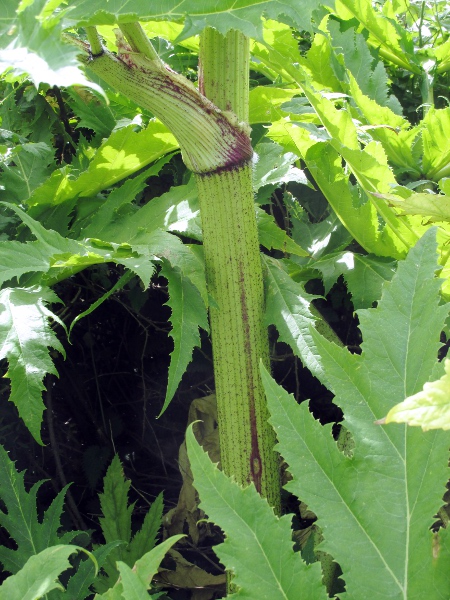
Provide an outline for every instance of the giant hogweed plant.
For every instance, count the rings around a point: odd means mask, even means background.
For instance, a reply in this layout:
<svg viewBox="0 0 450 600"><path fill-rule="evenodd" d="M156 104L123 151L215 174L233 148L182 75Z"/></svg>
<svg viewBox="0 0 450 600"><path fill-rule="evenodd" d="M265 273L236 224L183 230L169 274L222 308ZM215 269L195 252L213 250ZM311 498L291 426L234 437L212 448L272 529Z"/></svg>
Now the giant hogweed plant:
<svg viewBox="0 0 450 600"><path fill-rule="evenodd" d="M21 221L28 231L1 243L2 284L1 356L8 359L12 399L37 441L44 408L41 398L44 374L55 372L47 348L63 349L48 321L64 322L48 307L58 300L51 286L89 266L112 261L126 270L103 300L137 275L146 287L157 268L168 279L174 342L165 407L169 404L199 338L199 328L211 329L223 467L242 486L252 482L279 512L279 478L262 381L270 399L275 392L259 372L260 362L269 367L266 326L272 323L309 369L339 397L339 373L333 377L324 340L314 332L310 300L299 282L321 273L327 288L343 273L357 308L366 308L379 299L383 282L392 278L396 259L402 259L430 225L413 215L400 218L396 203L409 199L423 175L445 192L448 161L447 109L430 109L415 129L401 117L398 102L389 95L385 67L379 59L408 58L412 72L425 77L430 70L415 56L414 39L397 19L398 6L387 2L380 14L367 2L341 1L331 15L329 6L245 2L241 8L204 7L201 3L166 4L164 13L137 2L132 8L74 1L55 14L51 5L38 1L19 9L10 1L2 26L0 59L10 81L3 114L4 158L3 212L14 225ZM82 109L84 122L106 138L99 144L80 143L74 164L59 168L52 165L49 135L18 135L13 113L14 87L27 68L24 57L40 66L30 74L35 85L85 85L113 99L114 91L100 89L103 81L162 122L152 119L139 131L139 120L118 123L113 111L93 100L88 106L72 91L73 106ZM366 481L373 446L388 457L388 435L358 447L358 434L346 414L346 424L356 446L345 455L342 480L351 490L349 498L337 491L342 506L353 505L349 522L362 530L361 547L369 540L376 552L364 554L372 570L379 561L395 583L398 598L417 597L408 565L414 564L410 542L396 565L390 563L389 546L378 547L372 537L383 533L364 529L368 502L351 484L353 477ZM288 181L306 182L301 172L289 165L300 156L334 211L321 223L312 226L287 195L294 239L287 237L263 211L253 205L253 193L264 204L264 187ZM260 508L282 533L287 572L273 570L274 555L265 557L280 597L298 597L299 578L304 581L304 597L321 597L318 566L304 567L289 545L289 523ZM200 80L199 89L164 64L147 36L176 33L178 41L200 33ZM195 179L136 210L132 203L150 175L157 174L178 147ZM328 513L313 502L306 488L292 489L317 512L325 538L323 546L342 567L348 596L359 597L361 585L345 554L335 549L339 535L326 523ZM434 590L445 589L446 542L436 533L424 554L432 547ZM235 549L236 557L225 563L233 574L237 595L265 597L255 583L241 578L242 553ZM253 170L248 124L270 124ZM427 529L430 512L438 510L445 474L445 459L433 483L433 508L428 504L419 521ZM302 57L291 29L312 29L316 30L310 51ZM412 536L408 474L405 455L398 454L404 466L403 489L408 488L402 530ZM440 37L435 49L427 49L443 73L448 65L448 44ZM234 526L222 521L208 503L208 492L196 481L207 512L225 529L231 545ZM257 236L264 247L290 253L290 260L260 259ZM249 58L251 67L273 83L248 90ZM447 228L442 224L437 231L445 283ZM360 404L381 419L366 392L362 389ZM71 29L64 43L58 37L64 29L84 27L87 36L77 37ZM346 251L352 237L372 256ZM203 242L202 246L183 244L175 233ZM442 143L439 155L429 130L433 127ZM410 369L404 376L403 397L409 394ZM93 84L80 67L80 61L96 76ZM366 385L383 387L371 371ZM351 357L345 360L359 373L364 369ZM111 21L119 25L112 50ZM436 374L430 367L417 386ZM324 450L317 433L314 454ZM258 535L253 524L248 535L259 543ZM376 464L384 479L389 465ZM324 468L318 458L311 476ZM174 27L164 29L159 21L171 20ZM272 413L281 448L284 443ZM294 476L296 468L282 450ZM261 16L285 22L261 22ZM426 443L414 441L412 448L426 447ZM188 14L184 29L175 27ZM264 316L263 278L267 287ZM251 486L243 493L253 501ZM408 300L419 294L412 288ZM428 85L427 100L433 99Z"/></svg>

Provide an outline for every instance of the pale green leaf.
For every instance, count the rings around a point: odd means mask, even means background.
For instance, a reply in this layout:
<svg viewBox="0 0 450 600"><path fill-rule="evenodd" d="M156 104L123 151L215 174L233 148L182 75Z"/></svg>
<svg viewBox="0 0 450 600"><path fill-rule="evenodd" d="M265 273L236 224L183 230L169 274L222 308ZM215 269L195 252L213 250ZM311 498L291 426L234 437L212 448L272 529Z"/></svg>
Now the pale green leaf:
<svg viewBox="0 0 450 600"><path fill-rule="evenodd" d="M290 153L284 153L281 146L270 141L266 141L258 144L255 148L255 154L253 173L253 187L256 192L265 186L270 186L274 189L283 183L295 182L310 186L307 178L304 172L291 164L299 159L297 155Z"/></svg>
<svg viewBox="0 0 450 600"><path fill-rule="evenodd" d="M450 593L448 574L450 563L446 530L435 534L429 529L441 504L448 475L448 436L442 431L424 432L420 429L403 426L381 427L374 422L386 414L392 405L421 389L432 373L436 362L440 333L448 313L448 306L439 306L439 281L434 277L437 266L436 245L431 230L418 243L399 266L391 282L385 284L378 308L358 311L363 341L361 355L353 355L311 332L323 363L328 383L344 413L343 424L353 437L354 447L350 456L340 452L332 435L331 424L323 427L313 419L305 403L299 406L265 373L263 377L273 424L280 442L279 450L288 463L294 480L286 487L302 499L316 515L325 539L321 547L342 566L348 600L398 598L427 598L435 600L447 598Z"/></svg>
<svg viewBox="0 0 450 600"><path fill-rule="evenodd" d="M139 20L167 20L180 21L186 17L185 27L180 39L183 39L197 34L206 26L214 27L223 34L232 29L240 30L249 37L262 40L262 17L283 21L302 30L311 29L311 12L318 7L315 0L306 0L300 7L295 0L274 0L270 1L250 0L242 0L237 7L233 0L223 0L219 3L213 0L205 0L201 2L194 0L167 0L149 3L142 0L130 0L125 4L119 0L110 0L106 4L100 0L71 0L71 10L66 13L66 22L71 25L111 25L117 22L127 22Z"/></svg>
<svg viewBox="0 0 450 600"><path fill-rule="evenodd" d="M157 572L161 562L169 549L178 541L184 537L184 535L178 535L172 536L159 544L143 555L136 561L135 566L136 573L142 582L148 586Z"/></svg>
<svg viewBox="0 0 450 600"><path fill-rule="evenodd" d="M407 398L402 402L393 407L389 412L384 420L385 423L406 423L411 426L420 426L425 431L432 429L438 429L450 430L450 359L445 359L445 373L439 380L425 383L423 389L417 393Z"/></svg>
<svg viewBox="0 0 450 600"><path fill-rule="evenodd" d="M38 600L54 589L63 589L58 579L59 575L71 566L68 557L81 549L77 546L63 545L57 545L48 548L29 558L23 568L15 575L8 577L0 587L0 600Z"/></svg>
<svg viewBox="0 0 450 600"><path fill-rule="evenodd" d="M337 56L343 55L346 74L351 74L354 81L364 95L375 102L380 107L388 107L387 114L394 112L393 118L402 121L404 120L397 115L403 111L398 101L393 97L389 95L387 72L382 62L374 58L370 51L365 38L361 33L357 33L356 28L346 28L342 32L338 21L328 20L328 29L331 35L333 47ZM379 123L386 123L382 119Z"/></svg>
<svg viewBox="0 0 450 600"><path fill-rule="evenodd" d="M166 304L171 308L171 315L170 320L172 327L170 334L174 343L174 348L171 355L168 378L168 384L164 404L161 410L160 415L164 412L172 399L187 367L191 361L194 348L200 346L200 339L199 328L209 331L206 306L198 289L191 281L189 277L189 271L185 273L177 268L173 268L166 263L161 270L161 275L168 279L169 293L169 298Z"/></svg>
<svg viewBox="0 0 450 600"><path fill-rule="evenodd" d="M17 0L6 0L6 18L2 20L0 32L0 73L10 69L16 77L26 73L37 89L41 83L66 87L76 84L82 85L102 91L98 85L88 80L81 69L77 57L79 51L61 40L61 27L56 19L44 21L39 18L41 12L45 5L47 0L36 0L32 2L22 3ZM26 7L18 12L19 5ZM2 2L2 16L5 9Z"/></svg>
<svg viewBox="0 0 450 600"><path fill-rule="evenodd" d="M450 221L450 196L441 194L419 193L415 193L404 199L392 194L381 194L380 197L388 201L388 203L401 209L401 215L420 215L427 218L427 222L435 222Z"/></svg>
<svg viewBox="0 0 450 600"><path fill-rule="evenodd" d="M253 125L257 123L269 123L280 118L280 111L282 105L290 101L293 97L298 95L298 90L278 88L274 87L258 86L250 90L249 99L249 123Z"/></svg>
<svg viewBox="0 0 450 600"><path fill-rule="evenodd" d="M450 176L450 108L438 109L431 107L421 123L422 129L423 155L423 172L429 180L439 181L441 178Z"/></svg>
<svg viewBox="0 0 450 600"><path fill-rule="evenodd" d="M303 363L313 374L324 380L325 374L318 353L314 345L311 335L311 326L314 326L315 319L310 310L311 301L317 297L306 293L302 285L293 281L280 265L278 261L265 257L266 270L265 274L266 300L265 325L275 325L279 334L279 339L288 344Z"/></svg>
<svg viewBox="0 0 450 600"><path fill-rule="evenodd" d="M60 302L58 298L49 288L36 287L29 288L6 288L0 292L0 359L6 358L9 366L7 376L11 381L11 390L10 401L16 405L20 416L36 440L41 444L40 429L44 407L41 394L44 389L43 379L47 373L58 375L50 356L49 347L54 349L65 355L64 349L50 326L49 319L55 320L61 324L60 320L46 307L50 303Z"/></svg>
<svg viewBox="0 0 450 600"><path fill-rule="evenodd" d="M308 566L302 560L300 554L293 551L291 523L292 515L288 515L278 518L265 499L260 496L252 484L244 489L230 479L215 466L197 442L190 426L186 434L187 449L194 478L194 484L200 496L200 506L214 523L225 531L225 542L213 548L224 566L232 573L237 592L228 597L253 599L258 598L319 600L328 596L321 582L321 572L319 562Z"/></svg>
<svg viewBox="0 0 450 600"><path fill-rule="evenodd" d="M125 190L118 192L131 182L126 182L122 187L112 193L103 207L83 231L83 235L99 238L108 241L126 241L130 243L138 234L142 236L144 231L150 232L159 229L181 233L194 239L201 239L201 232L197 192L193 178L187 185L175 186L159 197L154 198L134 213L124 214L122 209L131 199L130 195L123 195Z"/></svg>

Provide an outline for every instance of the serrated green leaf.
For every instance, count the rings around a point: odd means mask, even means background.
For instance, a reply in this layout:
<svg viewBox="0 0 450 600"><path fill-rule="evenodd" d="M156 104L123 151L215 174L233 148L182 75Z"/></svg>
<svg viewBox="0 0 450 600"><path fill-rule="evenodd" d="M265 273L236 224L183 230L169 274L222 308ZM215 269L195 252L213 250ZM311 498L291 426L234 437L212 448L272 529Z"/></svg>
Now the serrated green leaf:
<svg viewBox="0 0 450 600"><path fill-rule="evenodd" d="M275 143L268 141L258 144L255 148L256 155L254 164L253 175L253 187L256 192L262 187L267 186L274 186L278 187L281 183L295 182L310 186L307 178L304 172L296 167L292 167L292 163L298 159L298 156L292 153L284 153L282 147Z"/></svg>
<svg viewBox="0 0 450 600"><path fill-rule="evenodd" d="M280 340L288 344L303 363L313 374L323 379L325 375L321 362L312 340L310 327L314 325L315 319L310 310L310 302L317 297L306 293L302 285L292 280L276 260L265 257L266 271L265 276L266 302L265 325L276 325Z"/></svg>
<svg viewBox="0 0 450 600"><path fill-rule="evenodd" d="M145 231L149 233L155 230L160 229L181 233L194 239L201 239L201 233L197 192L193 178L187 185L175 186L163 195L153 199L134 213L123 215L121 211L122 203L122 192L118 192L130 182L125 183L119 190L112 192L112 196L100 210L91 223L83 231L83 235L100 238L106 241L126 241L130 243L138 235L143 236Z"/></svg>
<svg viewBox="0 0 450 600"><path fill-rule="evenodd" d="M396 262L386 258L369 255L367 256L351 252L343 252L335 254L328 255L321 259L308 265L320 271L322 275L326 294L327 294L340 275L343 275L352 298L352 302L355 309L368 308L381 297L381 292L383 284L391 279L395 271Z"/></svg>
<svg viewBox="0 0 450 600"><path fill-rule="evenodd" d="M347 28L341 32L340 25L337 21L328 20L328 29L331 35L333 48L338 56L342 54L344 59L345 68L353 77L355 82L363 94L375 102L381 107L388 107L396 113L397 119L403 121L398 115L403 110L398 101L394 97L389 95L388 82L388 76L383 63L375 59L371 53L363 35L357 32L355 28ZM391 124L382 120L378 123Z"/></svg>
<svg viewBox="0 0 450 600"><path fill-rule="evenodd" d="M54 589L63 589L58 579L59 575L72 566L68 560L70 555L80 550L78 546L60 545L56 545L44 550L34 556L31 556L22 569L15 575L8 577L0 587L0 600L38 600Z"/></svg>
<svg viewBox="0 0 450 600"><path fill-rule="evenodd" d="M344 412L344 425L354 439L354 449L349 457L340 452L333 438L330 425L323 427L313 419L305 403L299 406L264 372L263 377L273 424L280 442L279 450L287 462L294 479L287 487L302 499L317 516L324 535L323 550L331 554L342 568L348 598L358 600L369 595L372 599L397 598L445 598L450 594L448 532L442 531L433 534L430 530L434 515L441 505L444 487L448 477L448 436L443 432L428 432L404 426L380 427L373 422L384 416L392 405L419 390L428 379L436 363L440 333L449 310L449 306L439 306L439 281L434 277L437 264L433 231L424 236L399 265L396 274L390 283L385 284L382 297L376 309L358 311L363 341L361 355L353 355L312 333L336 402Z"/></svg>
<svg viewBox="0 0 450 600"><path fill-rule="evenodd" d="M392 423L405 423L411 426L420 426L425 431L432 429L438 429L450 430L450 359L445 359L445 374L438 380L425 383L423 389L417 393L407 398L402 402L393 407L389 412L384 420L385 424Z"/></svg>
<svg viewBox="0 0 450 600"><path fill-rule="evenodd" d="M5 241L0 243L0 285L14 278L18 278L25 273L34 272L46 272L50 266L50 260L48 254L48 249L39 242L22 243L14 241Z"/></svg>
<svg viewBox="0 0 450 600"><path fill-rule="evenodd" d="M206 306L198 289L184 273L176 268L171 268L166 262L161 270L161 274L168 280L169 292L169 298L166 304L171 308L171 315L170 319L172 326L170 334L174 343L174 348L171 355L168 378L168 384L164 404L161 410L160 415L164 412L172 399L187 367L191 361L194 348L200 346L200 339L199 328L209 331Z"/></svg>
<svg viewBox="0 0 450 600"><path fill-rule="evenodd" d="M421 69L419 61L415 54L412 36L403 25L396 21L385 16L378 10L376 10L370 0L337 0L336 7L336 11L338 15L345 19L350 19L356 17L359 23L365 27L369 33L369 43L379 49L381 56L405 69L414 73L420 73Z"/></svg>
<svg viewBox="0 0 450 600"><path fill-rule="evenodd" d="M60 521L65 497L68 486L61 490L50 506L45 512L41 521L38 520L36 497L38 492L44 481L37 482L27 493L24 484L24 478L25 472L17 472L6 451L0 445L0 498L5 508L0 510L0 524L16 543L17 549L13 550L4 546L0 547L0 561L6 571L15 574L23 567L29 558L50 547L72 539L81 532L76 531L65 534L57 533L61 527Z"/></svg>
<svg viewBox="0 0 450 600"><path fill-rule="evenodd" d="M61 597L64 600L84 600L88 597L93 596L90 587L94 582L100 568L102 568L110 552L122 543L120 541L116 541L101 546L91 553L96 561L96 564L89 558L80 563L75 574L69 579L66 590Z"/></svg>
<svg viewBox="0 0 450 600"><path fill-rule="evenodd" d="M273 216L267 213L259 207L256 207L256 216L258 228L259 243L269 250L274 249L280 250L283 252L304 257L308 256L308 252L295 242L292 238L288 236L287 232L278 226Z"/></svg>
<svg viewBox="0 0 450 600"><path fill-rule="evenodd" d="M273 1L243 0L237 7L232 0L221 0L220 4L212 0L205 0L201 2L194 0L166 0L162 2L147 3L140 0L131 0L125 4L117 0L110 0L106 3L99 0L71 0L70 9L65 16L68 25L111 25L115 23L143 20L168 20L179 21L186 18L185 27L179 39L183 39L198 34L206 26L214 27L224 35L231 29L240 30L249 37L262 40L262 17L279 20L304 30L311 30L311 14L317 7L315 0L308 0L300 6L295 0Z"/></svg>
<svg viewBox="0 0 450 600"><path fill-rule="evenodd" d="M283 104L290 101L294 96L298 95L298 90L286 89L262 86L258 86L250 90L249 97L249 123L253 125L259 123L269 123L280 118L280 109Z"/></svg>
<svg viewBox="0 0 450 600"><path fill-rule="evenodd" d="M243 489L217 468L195 439L191 425L186 432L186 440L189 459L194 477L194 484L200 496L200 506L212 521L223 529L226 535L224 543L214 547L215 553L233 576L232 580L238 591L228 597L235 598L273 598L314 600L327 597L325 589L321 584L321 573L319 564L307 565L303 562L299 553L294 553L292 547L291 514L278 518L266 501L256 491L253 484Z"/></svg>
<svg viewBox="0 0 450 600"><path fill-rule="evenodd" d="M20 416L38 443L42 444L40 430L44 406L41 395L44 388L43 379L47 373L57 375L56 369L50 357L48 348L52 348L65 355L64 349L48 322L50 318L62 324L58 317L48 309L47 305L61 300L49 289L36 286L31 288L6 288L0 292L0 359L7 358L9 366L7 376L11 381L11 390L10 401L16 405Z"/></svg>
<svg viewBox="0 0 450 600"><path fill-rule="evenodd" d="M140 558L153 549L156 543L157 534L161 526L164 506L163 501L163 493L161 492L152 503L144 519L144 521L140 530L136 532L128 547L131 562L139 561Z"/></svg>
<svg viewBox="0 0 450 600"><path fill-rule="evenodd" d="M57 19L43 20L39 18L47 0L36 0L25 4L17 0L6 0L6 18L2 20L0 32L0 72L11 69L14 76L26 74L38 89L41 83L65 87L78 84L102 91L98 85L87 79L81 69L77 58L79 51L61 40L61 28Z"/></svg>

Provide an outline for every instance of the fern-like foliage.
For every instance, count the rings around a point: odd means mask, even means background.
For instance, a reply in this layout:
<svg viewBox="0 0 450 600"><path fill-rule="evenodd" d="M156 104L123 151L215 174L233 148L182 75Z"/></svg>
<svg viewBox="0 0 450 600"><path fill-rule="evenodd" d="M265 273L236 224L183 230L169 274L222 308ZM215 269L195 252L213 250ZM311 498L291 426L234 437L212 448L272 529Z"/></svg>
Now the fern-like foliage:
<svg viewBox="0 0 450 600"><path fill-rule="evenodd" d="M104 491L99 496L103 515L100 519L100 524L106 543L110 544L119 541L123 542L113 549L108 556L104 565L105 575L99 577L95 585L96 591L105 593L118 579L120 570L117 565L117 560L132 568L136 561L155 547L156 537L162 521L163 500L161 494L155 499L146 515L141 528L133 537L132 532L132 516L134 504L128 504L128 496L131 482L124 478L123 469L119 458L116 454L111 463L104 479Z"/></svg>

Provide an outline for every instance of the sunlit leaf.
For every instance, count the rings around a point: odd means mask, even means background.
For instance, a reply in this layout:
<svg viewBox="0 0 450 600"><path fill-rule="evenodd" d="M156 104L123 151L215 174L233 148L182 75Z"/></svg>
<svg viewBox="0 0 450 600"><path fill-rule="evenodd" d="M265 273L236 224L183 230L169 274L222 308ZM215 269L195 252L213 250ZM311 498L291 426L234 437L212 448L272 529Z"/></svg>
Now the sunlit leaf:
<svg viewBox="0 0 450 600"><path fill-rule="evenodd" d="M411 426L420 426L425 431L432 429L439 429L450 430L450 359L445 359L445 374L438 380L425 383L422 390L406 399L392 408L383 421L386 423L405 423Z"/></svg>

